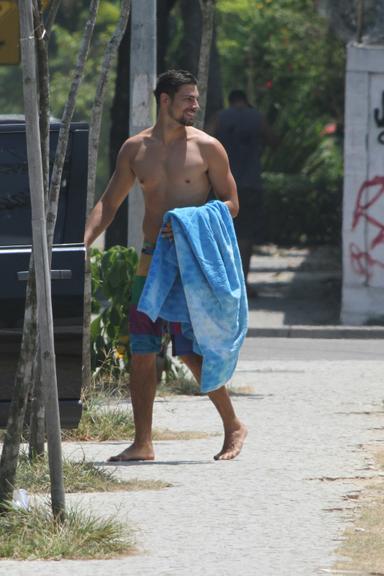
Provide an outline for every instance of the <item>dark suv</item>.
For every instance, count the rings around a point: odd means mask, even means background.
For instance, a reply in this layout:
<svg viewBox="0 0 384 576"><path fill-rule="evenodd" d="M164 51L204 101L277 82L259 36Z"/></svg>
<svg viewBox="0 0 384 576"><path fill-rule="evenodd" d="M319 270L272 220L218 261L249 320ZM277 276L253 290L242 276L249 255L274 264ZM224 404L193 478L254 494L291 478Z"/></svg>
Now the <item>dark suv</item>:
<svg viewBox="0 0 384 576"><path fill-rule="evenodd" d="M87 180L88 126L84 123L72 123L63 175L52 257L52 292L57 370L61 424L66 428L76 427L81 416L82 348L83 296L85 249L83 243ZM13 388L22 332L26 284L32 240L31 221L31 208L28 179L28 170L24 119L15 117L0 117L0 341L0 427L5 427ZM60 128L60 121L52 121L50 128L50 162L52 166Z"/></svg>

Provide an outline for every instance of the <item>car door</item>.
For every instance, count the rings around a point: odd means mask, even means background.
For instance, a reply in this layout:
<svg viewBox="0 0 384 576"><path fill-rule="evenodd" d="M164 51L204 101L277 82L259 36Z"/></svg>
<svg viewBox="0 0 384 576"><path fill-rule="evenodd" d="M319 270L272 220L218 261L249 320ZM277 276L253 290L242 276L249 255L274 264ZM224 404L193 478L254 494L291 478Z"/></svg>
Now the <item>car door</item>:
<svg viewBox="0 0 384 576"><path fill-rule="evenodd" d="M55 346L60 414L62 427L69 428L76 427L81 415L82 351L85 248L82 243L85 214L87 167L87 149L88 129L86 125L78 123L71 126L69 145L64 170L52 256L51 272ZM22 333L26 288L31 250L31 228L30 205L24 121L0 120L0 427L5 427L13 389ZM51 166L61 123L51 123Z"/></svg>

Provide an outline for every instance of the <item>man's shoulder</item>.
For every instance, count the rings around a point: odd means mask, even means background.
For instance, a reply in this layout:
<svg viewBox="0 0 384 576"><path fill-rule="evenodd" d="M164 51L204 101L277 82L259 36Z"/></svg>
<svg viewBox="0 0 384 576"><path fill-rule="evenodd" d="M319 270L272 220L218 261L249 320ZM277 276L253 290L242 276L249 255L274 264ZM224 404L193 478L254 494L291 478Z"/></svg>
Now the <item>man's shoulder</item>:
<svg viewBox="0 0 384 576"><path fill-rule="evenodd" d="M222 145L218 139L203 131L194 128L190 138L194 138L198 146L203 158L205 158L207 162L209 162L223 158L226 154Z"/></svg>
<svg viewBox="0 0 384 576"><path fill-rule="evenodd" d="M152 132L152 128L148 128L134 135L127 138L121 147L120 152L124 155L131 156L132 154L136 154L138 150L143 143L145 139L151 136Z"/></svg>
<svg viewBox="0 0 384 576"><path fill-rule="evenodd" d="M215 147L218 143L217 139L206 132L202 130L192 127L188 127L188 136L191 140L195 140L199 145L206 147Z"/></svg>
<svg viewBox="0 0 384 576"><path fill-rule="evenodd" d="M145 129L138 133L126 139L123 145L124 146L129 146L133 147L136 145L140 144L147 138L152 136L153 127L150 127Z"/></svg>

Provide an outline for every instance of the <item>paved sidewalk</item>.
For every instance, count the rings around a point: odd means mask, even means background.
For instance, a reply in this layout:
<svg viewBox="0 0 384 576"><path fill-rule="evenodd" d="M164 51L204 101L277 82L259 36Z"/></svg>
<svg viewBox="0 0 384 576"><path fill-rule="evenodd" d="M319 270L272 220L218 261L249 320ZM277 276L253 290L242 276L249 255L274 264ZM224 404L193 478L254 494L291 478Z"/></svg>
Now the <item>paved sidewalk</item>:
<svg viewBox="0 0 384 576"><path fill-rule="evenodd" d="M9 576L74 576L226 576L313 576L323 574L322 570L332 566L336 549L344 528L351 518L353 502L346 497L361 490L360 478L372 475L371 462L360 446L383 441L383 389L384 361L259 361L241 360L233 383L236 408L249 427L249 439L241 457L231 462L214 462L211 457L221 446L221 436L212 435L202 440L162 442L156 444L157 461L150 463L121 464L112 467L121 478L148 478L169 481L173 487L160 491L73 495L67 499L99 514L113 515L135 527L138 555L106 561L0 562L0 573ZM220 423L208 399L204 397L176 397L156 400L155 420L157 427L219 433ZM104 465L107 457L121 449L121 443L107 442L100 444L65 445L65 454Z"/></svg>
<svg viewBox="0 0 384 576"><path fill-rule="evenodd" d="M253 258L251 280L259 291L259 298L251 301L250 329L232 385L236 409L249 428L248 441L240 457L232 462L215 462L211 457L222 447L221 424L207 397L170 397L155 402L155 425L160 428L209 432L210 436L198 440L156 442L156 462L107 465L105 459L121 450L124 442L65 444L65 453L74 458L84 458L113 470L118 477L162 480L172 483L172 487L161 491L71 495L67 499L97 513L115 516L135 528L138 554L107 561L23 562L0 561L0 575L17 576L133 576L319 576L332 567L340 539L353 514L353 497L362 487L362 479L374 474L369 454L362 446L381 444L384 440L383 378L384 370L383 343L384 327L341 327L339 323L340 267L338 254L328 249L284 251L266 247ZM271 338L271 336L290 336L288 340Z"/></svg>

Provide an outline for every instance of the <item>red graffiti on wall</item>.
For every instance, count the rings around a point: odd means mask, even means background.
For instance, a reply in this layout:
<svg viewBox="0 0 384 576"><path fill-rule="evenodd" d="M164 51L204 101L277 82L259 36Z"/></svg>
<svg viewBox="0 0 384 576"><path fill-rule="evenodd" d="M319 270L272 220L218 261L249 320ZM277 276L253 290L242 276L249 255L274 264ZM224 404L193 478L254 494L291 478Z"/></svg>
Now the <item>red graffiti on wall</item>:
<svg viewBox="0 0 384 576"><path fill-rule="evenodd" d="M352 230L355 230L361 220L365 221L372 231L376 232L367 249L363 250L354 242L350 242L350 257L352 266L356 274L363 276L368 280L372 277L376 266L384 269L384 261L379 260L372 255L372 251L379 245L384 243L384 221L380 221L373 213L372 207L375 206L382 196L384 200L384 177L380 176L376 176L375 178L365 181L361 186L358 192L353 217ZM373 195L368 194L373 190Z"/></svg>

